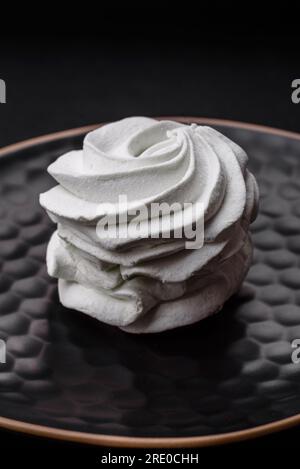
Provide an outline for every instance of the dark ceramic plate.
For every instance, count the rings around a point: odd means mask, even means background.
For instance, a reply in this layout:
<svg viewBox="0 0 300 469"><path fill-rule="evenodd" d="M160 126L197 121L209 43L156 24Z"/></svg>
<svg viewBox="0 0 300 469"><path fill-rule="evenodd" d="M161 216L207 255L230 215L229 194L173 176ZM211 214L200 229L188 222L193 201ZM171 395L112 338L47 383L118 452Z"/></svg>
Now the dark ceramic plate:
<svg viewBox="0 0 300 469"><path fill-rule="evenodd" d="M45 265L46 246L54 227L38 204L38 194L54 185L46 170L47 166L63 152L81 147L84 134L91 128L84 128L43 137L9 147L1 151L0 168L0 337L7 343L7 363L0 365L0 424L7 428L53 437L99 444L127 446L187 446L219 443L258 435L300 422L300 366L291 362L291 341L300 335L300 135L238 123L185 118L181 121L206 122L216 127L246 149L250 157L250 167L258 179L261 195L260 213L252 229L255 248L253 265L240 292L230 300L219 314L196 325L171 332L146 336L131 335L64 308L58 302L56 282L47 276Z"/></svg>

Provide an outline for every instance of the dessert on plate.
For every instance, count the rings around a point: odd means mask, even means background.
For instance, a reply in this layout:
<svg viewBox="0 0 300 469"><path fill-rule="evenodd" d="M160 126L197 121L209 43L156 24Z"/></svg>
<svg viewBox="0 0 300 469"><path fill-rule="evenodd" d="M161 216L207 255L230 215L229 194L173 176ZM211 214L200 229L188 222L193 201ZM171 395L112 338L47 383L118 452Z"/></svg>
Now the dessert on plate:
<svg viewBox="0 0 300 469"><path fill-rule="evenodd" d="M178 122L140 117L133 117L105 125L87 134L81 150L66 153L49 166L48 171L59 184L40 196L40 202L57 226L48 246L47 263L49 275L58 278L59 297L62 304L129 332L138 333L158 332L194 323L220 310L227 299L238 290L250 266L252 253L249 225L255 219L258 205L258 188L254 177L247 168L248 156L239 146L217 131L207 126L185 125ZM151 209L156 204L177 209L161 211L157 218ZM201 232L201 243L191 246L191 235L197 236L197 226ZM139 221L134 225L135 214L139 214Z"/></svg>

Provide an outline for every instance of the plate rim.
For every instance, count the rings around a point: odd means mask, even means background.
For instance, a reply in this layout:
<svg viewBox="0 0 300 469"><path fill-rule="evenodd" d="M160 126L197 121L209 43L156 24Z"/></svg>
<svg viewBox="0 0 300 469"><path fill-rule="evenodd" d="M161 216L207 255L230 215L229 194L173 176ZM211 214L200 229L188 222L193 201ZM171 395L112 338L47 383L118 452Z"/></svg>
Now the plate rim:
<svg viewBox="0 0 300 469"><path fill-rule="evenodd" d="M278 431L287 429L300 424L300 413L272 422L247 429L231 432L211 435L184 437L144 437L109 435L94 433L87 433L25 422L0 416L0 428L25 434L59 440L92 445L126 448L162 448L199 447L219 445L251 439ZM185 116L163 116L155 118L161 120L166 119L189 123L206 124L210 125L240 128L300 140L300 133L263 125L225 119ZM100 124L88 125L34 137L0 148L0 157L34 146L65 138L79 136L105 124L105 122Z"/></svg>

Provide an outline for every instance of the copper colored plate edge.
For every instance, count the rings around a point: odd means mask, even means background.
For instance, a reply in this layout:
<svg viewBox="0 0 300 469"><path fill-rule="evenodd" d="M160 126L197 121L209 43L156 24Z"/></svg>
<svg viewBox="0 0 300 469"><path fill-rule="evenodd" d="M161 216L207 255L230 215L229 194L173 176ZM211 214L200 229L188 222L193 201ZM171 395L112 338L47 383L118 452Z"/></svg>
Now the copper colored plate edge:
<svg viewBox="0 0 300 469"><path fill-rule="evenodd" d="M116 447L129 448L174 448L201 447L218 445L252 439L278 431L287 429L300 424L300 413L290 417L266 424L243 430L215 435L184 437L145 437L121 436L87 433L74 431L34 424L7 418L0 416L0 426L4 429L41 437L92 445ZM194 122L200 124L234 127L276 135L294 139L300 140L300 134L293 132L256 124L245 123L237 121L220 119L174 116L166 116L157 118L162 119L176 120L187 123ZM13 152L25 149L34 145L42 144L60 139L82 135L100 126L100 124L96 125L91 125L58 132L26 140L0 149L0 157L7 155Z"/></svg>
<svg viewBox="0 0 300 469"><path fill-rule="evenodd" d="M200 117L184 116L162 116L156 117L159 121L165 119L178 121L188 123L194 122L200 124L206 124L210 125L234 127L276 135L294 139L300 140L300 134L296 132L284 130L272 127L261 125L237 121L231 120ZM104 123L84 126L57 132L32 138L0 148L0 156L13 152L25 149L31 146L49 142L64 138L82 135L105 124Z"/></svg>
<svg viewBox="0 0 300 469"><path fill-rule="evenodd" d="M237 442L252 439L282 430L290 428L300 423L300 414L275 422L244 430L216 435L185 437L149 437L119 436L88 433L59 429L54 427L48 427L0 417L0 427L9 430L40 437L44 437L59 440L99 446L126 448L180 448L205 447Z"/></svg>

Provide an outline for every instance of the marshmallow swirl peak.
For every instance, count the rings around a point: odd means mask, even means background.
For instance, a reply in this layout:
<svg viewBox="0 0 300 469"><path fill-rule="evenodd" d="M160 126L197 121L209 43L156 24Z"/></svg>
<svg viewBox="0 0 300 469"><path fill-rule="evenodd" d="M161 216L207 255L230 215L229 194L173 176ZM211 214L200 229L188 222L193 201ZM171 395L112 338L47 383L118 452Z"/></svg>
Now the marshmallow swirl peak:
<svg viewBox="0 0 300 469"><path fill-rule="evenodd" d="M84 140L83 149L66 153L49 166L48 171L59 184L40 196L40 202L58 227L48 245L47 262L49 275L59 278L59 294L61 302L67 307L81 311L104 322L134 333L157 332L193 323L221 309L225 301L238 289L250 266L252 247L248 231L250 223L255 219L258 205L258 188L254 177L247 168L248 158L241 148L219 132L207 126L184 125L174 121L162 121L141 117L133 117L103 126L87 134ZM163 238L160 224L157 237L129 236L113 237L97 232L96 227L107 213L107 204L113 206L121 217L123 208L118 205L120 193L128 198L128 209L137 211L154 203L202 205L204 217L204 245L199 249L186 249L186 238ZM197 222L197 214L192 210L189 218L185 217L178 222L182 229Z"/></svg>

